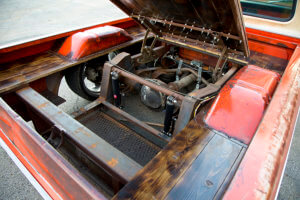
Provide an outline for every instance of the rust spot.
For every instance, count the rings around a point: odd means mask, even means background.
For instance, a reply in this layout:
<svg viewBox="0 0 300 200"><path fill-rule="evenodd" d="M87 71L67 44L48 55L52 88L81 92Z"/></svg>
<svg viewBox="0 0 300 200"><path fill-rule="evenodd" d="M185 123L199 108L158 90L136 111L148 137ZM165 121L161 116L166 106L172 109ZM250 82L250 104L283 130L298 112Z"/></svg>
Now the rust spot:
<svg viewBox="0 0 300 200"><path fill-rule="evenodd" d="M37 108L39 109L43 108L47 106L48 102L45 102L45 103L38 105Z"/></svg>
<svg viewBox="0 0 300 200"><path fill-rule="evenodd" d="M103 102L103 98L99 97L97 100L98 103L102 103Z"/></svg>
<svg viewBox="0 0 300 200"><path fill-rule="evenodd" d="M89 137L92 135L82 127L79 128L74 131L75 134L79 133L83 133L85 135Z"/></svg>
<svg viewBox="0 0 300 200"><path fill-rule="evenodd" d="M111 167L115 167L118 163L118 160L114 158L111 159L111 160L106 163Z"/></svg>
<svg viewBox="0 0 300 200"><path fill-rule="evenodd" d="M94 148L98 145L95 143L91 145L90 148Z"/></svg>
<svg viewBox="0 0 300 200"><path fill-rule="evenodd" d="M87 136L90 137L91 135L89 132L83 129L82 128L82 133Z"/></svg>

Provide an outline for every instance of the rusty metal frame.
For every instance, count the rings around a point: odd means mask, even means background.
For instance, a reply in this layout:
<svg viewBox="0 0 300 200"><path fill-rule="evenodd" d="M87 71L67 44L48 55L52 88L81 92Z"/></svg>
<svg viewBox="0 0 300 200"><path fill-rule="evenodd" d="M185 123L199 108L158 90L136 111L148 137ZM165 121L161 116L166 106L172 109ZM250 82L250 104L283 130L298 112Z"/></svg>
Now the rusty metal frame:
<svg viewBox="0 0 300 200"><path fill-rule="evenodd" d="M94 133L64 112L54 105L31 88L25 88L17 91L17 95L33 110L43 118L48 121L52 124L60 127L65 134L65 136L71 139L82 150L96 163L115 178L115 179L124 184L128 182L142 167L137 163L133 160L115 148L99 137Z"/></svg>
<svg viewBox="0 0 300 200"><path fill-rule="evenodd" d="M182 101L183 101L184 97L183 95L177 92L171 90L167 88L160 86L159 86L156 84L147 80L136 75L126 71L118 67L114 66L112 67L112 71L116 71L120 75L127 78L135 81L139 83L149 87L155 90L163 93L169 96L172 96L176 98L177 100Z"/></svg>
<svg viewBox="0 0 300 200"><path fill-rule="evenodd" d="M103 101L102 104L114 112L118 113L120 115L129 121L139 126L145 130L151 133L155 136L160 139L162 139L167 142L171 141L170 140L170 138L162 133L162 132L152 127L146 123L142 121L139 120L126 112L115 106L106 101Z"/></svg>
<svg viewBox="0 0 300 200"><path fill-rule="evenodd" d="M176 38L169 36L165 36L163 37L159 37L159 41L160 40L163 42L192 50L198 52L202 53L216 57L220 57L222 52L220 49L217 49L206 45L204 46L199 46L199 41L191 39L187 40L186 38L179 37L181 38ZM234 63L235 63L243 65L247 65L249 63L243 55L239 55L239 52L231 49L229 50L228 51L228 57L227 55L228 60Z"/></svg>
<svg viewBox="0 0 300 200"><path fill-rule="evenodd" d="M96 101L100 102L101 100L101 104L107 107L111 110L117 113L131 122L138 126L142 128L156 137L166 142L167 142L171 139L162 134L161 132L142 121L141 121L120 109L113 105L108 102L110 98L110 88L111 76L110 72L114 71L118 73L123 77L125 77L145 85L149 86L149 87L157 89L162 92L166 92L171 95L175 94L179 99L183 99L183 96L177 93L173 92L172 92L166 88L162 88L157 85L138 76L114 66L113 64L107 62L104 65L102 80L101 85L100 97ZM119 65L122 61L122 59L117 56L110 62L113 62L117 60L118 60ZM124 55L119 55L122 56L126 56Z"/></svg>
<svg viewBox="0 0 300 200"><path fill-rule="evenodd" d="M240 41L242 39L238 36L233 35L224 33L222 32L212 31L214 30L202 28L193 26L193 25L182 24L171 21L169 21L165 19L161 19L157 18L149 17L138 15L131 15L131 17L137 19L137 20L142 19L146 19L151 22L165 24L173 26L187 29L192 30L198 31L202 33L208 33L210 34L217 33L217 34L226 38L228 38Z"/></svg>
<svg viewBox="0 0 300 200"><path fill-rule="evenodd" d="M219 91L224 83L238 70L238 67L234 65L227 73L214 84L209 84L204 88L190 93L186 95L182 95L182 94L165 87L157 85L154 83L146 80L134 74L122 69L122 63L126 56L125 54L119 54L109 63L105 63L103 71L102 82L102 89L100 93L100 99L102 99L102 104L109 99L110 83L110 74L112 71L117 72L120 76L131 80L147 86L155 90L163 93L169 96L173 96L179 102L180 108L179 115L174 129L174 133L177 134L187 125L191 118L195 107L199 100L204 97L215 93ZM162 138L166 140L161 133L144 122L139 120L110 104L109 103L109 108L116 112L135 124L146 130L154 135ZM224 55L227 48L224 48L222 55ZM219 60L221 60L223 56L221 56Z"/></svg>

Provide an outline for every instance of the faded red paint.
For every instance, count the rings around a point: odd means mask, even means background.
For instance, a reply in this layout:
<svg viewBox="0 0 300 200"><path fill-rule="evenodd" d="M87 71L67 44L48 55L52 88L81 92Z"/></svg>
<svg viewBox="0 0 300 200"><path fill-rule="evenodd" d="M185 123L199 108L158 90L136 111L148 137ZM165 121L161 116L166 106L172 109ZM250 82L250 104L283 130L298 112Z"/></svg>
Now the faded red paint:
<svg viewBox="0 0 300 200"><path fill-rule="evenodd" d="M288 60L290 59L292 55L294 50L300 42L300 39L293 38L286 36L257 30L249 28L246 28L247 35L248 39L249 49L256 52L272 56L283 59Z"/></svg>
<svg viewBox="0 0 300 200"><path fill-rule="evenodd" d="M73 35L67 38L61 47L58 53L69 58L73 60L77 60L81 58L94 53L120 44L129 41L133 38L123 29L117 27L109 26L103 26L105 27L100 27L76 33Z"/></svg>
<svg viewBox="0 0 300 200"><path fill-rule="evenodd" d="M212 56L207 54L205 54L188 49L184 48L180 48L179 51L179 56L184 59L191 60L199 60L203 62L205 64L211 66L215 66L218 60L218 58Z"/></svg>
<svg viewBox="0 0 300 200"><path fill-rule="evenodd" d="M44 52L52 48L53 45L55 41L49 41L47 42L27 47L26 47L23 49L18 49L12 52L5 52L1 53L2 49L0 49L0 64L9 62L14 61L17 59L23 58L26 57L33 55L35 55L39 53Z"/></svg>
<svg viewBox="0 0 300 200"><path fill-rule="evenodd" d="M260 125L259 126L253 139L231 183L229 188L223 197L227 200L238 199L275 199L279 186L280 179L283 173L284 166L287 159L287 153L290 146L299 107L300 81L300 46L298 46L289 62L284 74Z"/></svg>
<svg viewBox="0 0 300 200"><path fill-rule="evenodd" d="M246 30L247 36L249 40L254 40L259 41L266 44L270 44L287 48L292 49L294 50L300 42L300 39L274 33L258 30L250 28L246 28Z"/></svg>
<svg viewBox="0 0 300 200"><path fill-rule="evenodd" d="M253 51L264 54L287 60L289 60L292 55L293 51L293 49L285 48L287 47L282 47L270 44L262 43L259 41L249 40L248 42L250 51Z"/></svg>
<svg viewBox="0 0 300 200"><path fill-rule="evenodd" d="M211 127L228 135L229 136L239 140L246 144L249 144L262 117L265 109L278 83L280 76L275 72L251 65L243 67L231 80L230 79L222 89L208 112L205 118L206 123Z"/></svg>

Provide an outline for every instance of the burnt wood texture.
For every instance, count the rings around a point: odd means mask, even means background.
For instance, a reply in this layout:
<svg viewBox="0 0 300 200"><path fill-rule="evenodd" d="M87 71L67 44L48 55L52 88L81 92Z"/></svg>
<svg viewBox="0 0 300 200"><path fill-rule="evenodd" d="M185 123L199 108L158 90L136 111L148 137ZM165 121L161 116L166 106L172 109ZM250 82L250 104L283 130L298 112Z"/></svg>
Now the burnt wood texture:
<svg viewBox="0 0 300 200"><path fill-rule="evenodd" d="M221 187L224 180L230 171L237 158L242 150L241 146L217 134L216 134L201 153L195 160L191 166L187 171L183 177L181 178L168 195L167 199L213 199Z"/></svg>
<svg viewBox="0 0 300 200"><path fill-rule="evenodd" d="M244 151L244 147L237 143L206 128L205 128L193 119L179 134L175 136L167 146L159 153L140 171L136 175L130 182L121 189L119 193L115 195L113 199L198 199L202 197L205 199L212 199L221 196L228 183L234 173L237 166Z"/></svg>

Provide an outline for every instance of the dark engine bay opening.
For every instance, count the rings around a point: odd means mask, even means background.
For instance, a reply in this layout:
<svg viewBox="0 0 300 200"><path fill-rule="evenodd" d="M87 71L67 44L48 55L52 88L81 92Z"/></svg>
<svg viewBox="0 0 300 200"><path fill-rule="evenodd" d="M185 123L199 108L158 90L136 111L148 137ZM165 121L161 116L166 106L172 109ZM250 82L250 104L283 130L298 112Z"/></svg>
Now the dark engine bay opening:
<svg viewBox="0 0 300 200"><path fill-rule="evenodd" d="M180 132L187 124L208 102L214 98L223 84L237 71L238 65L227 60L225 56L225 50L218 60L210 55L210 59L202 60L203 54L176 46L159 42L156 38L148 38L148 31L142 44L138 44L118 51L111 52L105 57L87 62L80 66L70 69L66 75L67 82L73 91L84 98L91 99L98 98L101 102L101 110L95 110L84 116L79 115L75 117L84 125L106 141L143 166L149 161L171 140L172 136ZM79 70L81 91L74 87L74 77Z"/></svg>
<svg viewBox="0 0 300 200"><path fill-rule="evenodd" d="M67 73L66 78L67 82L72 90L76 93L85 98L94 99L98 96L111 104L111 105L103 111L119 122L137 131L154 143L162 147L171 139L172 135L180 132L197 113L206 102L213 99L221 87L237 70L238 64L227 61L227 57L224 56L225 50L219 59L212 57L211 59L199 60L203 54L171 45L161 44L156 38L147 40L148 34L147 32L139 54L133 52L139 52L138 45L129 49L123 49L124 52L117 51L109 53L105 63L105 58L95 61L91 61L80 66L73 71L79 70L81 74L82 91L78 92L72 83L74 78L74 73ZM128 119L128 114L139 121ZM152 133L151 134L143 133L144 131Z"/></svg>
<svg viewBox="0 0 300 200"><path fill-rule="evenodd" d="M93 88L97 88L89 98L97 96L97 100L101 102L99 106L94 108L90 109L88 113L75 115L75 119L92 131L98 136L136 162L143 167L157 155L168 142L187 125L189 121L215 97L223 84L237 71L239 65L228 61L226 58L215 59L215 66L210 65L198 59L196 52L195 55L186 54L185 49L174 46L162 44L153 39L149 40L146 44L146 38L142 46L141 53L132 54L131 52L140 52L137 50L133 51L113 52L108 55L108 60L99 66L100 62L93 61L80 66L83 71L83 80L88 79L89 83L86 85L86 89ZM75 91L74 86L70 85L71 90ZM106 190L109 195L113 193ZM110 185L108 182L103 185ZM92 172L89 176L93 177Z"/></svg>

